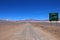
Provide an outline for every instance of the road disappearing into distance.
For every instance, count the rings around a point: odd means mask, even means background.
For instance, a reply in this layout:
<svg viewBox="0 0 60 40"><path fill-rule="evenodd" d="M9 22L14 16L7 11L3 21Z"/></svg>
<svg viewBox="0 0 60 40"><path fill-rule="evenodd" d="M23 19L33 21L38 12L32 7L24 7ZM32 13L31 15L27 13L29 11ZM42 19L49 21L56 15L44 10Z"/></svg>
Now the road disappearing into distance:
<svg viewBox="0 0 60 40"><path fill-rule="evenodd" d="M16 25L16 27L13 27L12 29L12 27L9 29L0 33L0 40L58 40L53 36L51 35L46 32L44 32L41 28L35 27L29 23L26 23L22 25Z"/></svg>

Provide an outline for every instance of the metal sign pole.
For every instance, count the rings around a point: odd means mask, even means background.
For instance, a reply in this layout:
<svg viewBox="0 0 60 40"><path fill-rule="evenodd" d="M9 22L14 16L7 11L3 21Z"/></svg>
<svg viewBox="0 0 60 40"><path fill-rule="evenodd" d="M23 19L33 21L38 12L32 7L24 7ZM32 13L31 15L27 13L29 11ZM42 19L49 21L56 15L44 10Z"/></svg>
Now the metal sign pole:
<svg viewBox="0 0 60 40"><path fill-rule="evenodd" d="M50 21L50 24L52 28L52 21Z"/></svg>
<svg viewBox="0 0 60 40"><path fill-rule="evenodd" d="M56 28L57 26L57 20L56 22Z"/></svg>

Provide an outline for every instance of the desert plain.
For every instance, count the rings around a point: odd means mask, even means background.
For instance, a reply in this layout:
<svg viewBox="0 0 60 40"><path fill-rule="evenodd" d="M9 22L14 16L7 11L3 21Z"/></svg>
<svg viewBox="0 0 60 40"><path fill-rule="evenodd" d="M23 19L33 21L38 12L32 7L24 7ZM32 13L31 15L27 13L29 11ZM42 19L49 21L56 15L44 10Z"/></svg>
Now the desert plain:
<svg viewBox="0 0 60 40"><path fill-rule="evenodd" d="M0 40L60 40L60 23L57 23L57 25L54 23L50 24L52 23L39 22L0 22Z"/></svg>

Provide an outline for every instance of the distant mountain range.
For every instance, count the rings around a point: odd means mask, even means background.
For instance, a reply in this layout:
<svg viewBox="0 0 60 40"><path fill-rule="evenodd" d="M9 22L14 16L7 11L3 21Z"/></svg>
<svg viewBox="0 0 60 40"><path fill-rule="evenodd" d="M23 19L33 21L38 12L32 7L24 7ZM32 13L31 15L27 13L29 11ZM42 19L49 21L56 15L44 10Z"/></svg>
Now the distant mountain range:
<svg viewBox="0 0 60 40"><path fill-rule="evenodd" d="M2 19L0 19L0 22L16 22L14 20Z"/></svg>
<svg viewBox="0 0 60 40"><path fill-rule="evenodd" d="M41 22L50 21L48 20L40 20L32 19L20 20L16 20L18 21L12 20L4 19L0 19L0 22ZM60 22L60 19L59 20Z"/></svg>

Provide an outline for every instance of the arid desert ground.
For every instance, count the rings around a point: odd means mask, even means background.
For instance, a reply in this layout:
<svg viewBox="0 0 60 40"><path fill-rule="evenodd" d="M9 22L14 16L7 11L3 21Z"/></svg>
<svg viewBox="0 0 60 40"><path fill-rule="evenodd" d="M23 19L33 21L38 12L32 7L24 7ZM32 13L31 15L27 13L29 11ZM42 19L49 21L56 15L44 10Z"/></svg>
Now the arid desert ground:
<svg viewBox="0 0 60 40"><path fill-rule="evenodd" d="M60 23L57 24L57 27L53 22L52 26L50 23L46 23L42 22L43 23L37 22L0 22L0 40L60 40Z"/></svg>

